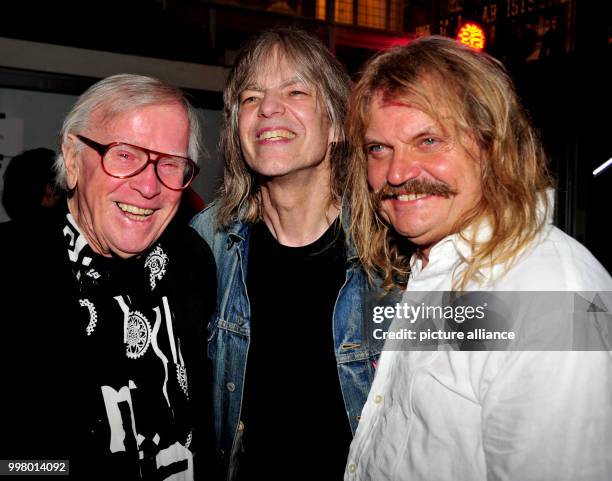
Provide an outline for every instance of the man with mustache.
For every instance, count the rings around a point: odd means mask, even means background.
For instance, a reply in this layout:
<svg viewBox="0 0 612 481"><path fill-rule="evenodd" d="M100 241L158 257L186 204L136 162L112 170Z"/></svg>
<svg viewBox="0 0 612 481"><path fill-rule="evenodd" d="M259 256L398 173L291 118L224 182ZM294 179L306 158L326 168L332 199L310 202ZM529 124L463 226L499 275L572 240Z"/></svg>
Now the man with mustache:
<svg viewBox="0 0 612 481"><path fill-rule="evenodd" d="M349 211L341 206L345 176L344 121L349 93L349 79L338 62L319 40L297 30L281 29L262 33L245 45L235 60L224 94L225 118L220 149L226 160L222 191L215 204L195 218L192 225L211 246L217 262L218 310L209 325L209 355L214 365L214 397L216 441L231 480L236 477L238 463L240 479L284 479L296 477L307 479L340 479L348 450L374 371L375 350L361 333L364 320L363 295L366 282L348 235Z"/></svg>
<svg viewBox="0 0 612 481"><path fill-rule="evenodd" d="M469 291L539 291L586 291L612 291L612 278L587 249L551 224L552 206L546 195L551 183L541 146L500 62L447 38L429 36L379 54L368 63L354 91L349 116L350 139L356 148L349 165L349 185L352 195L353 237L366 270L383 274L386 287L399 283L406 287L405 299L413 295L427 299L439 291L450 292L456 300ZM537 342L529 348L493 352L468 350L460 343L436 343L433 349L384 350L349 456L344 480L476 481L507 480L608 480L612 478L612 368L609 331L609 292L600 292L608 307L597 300L598 321L605 321L595 329L607 350L565 353L558 347L546 352ZM561 294L550 325L531 313L538 310L538 301L510 306L511 313L523 322L524 332L537 334L540 328L552 337L571 334L574 295ZM400 247L406 240L417 250L410 259Z"/></svg>

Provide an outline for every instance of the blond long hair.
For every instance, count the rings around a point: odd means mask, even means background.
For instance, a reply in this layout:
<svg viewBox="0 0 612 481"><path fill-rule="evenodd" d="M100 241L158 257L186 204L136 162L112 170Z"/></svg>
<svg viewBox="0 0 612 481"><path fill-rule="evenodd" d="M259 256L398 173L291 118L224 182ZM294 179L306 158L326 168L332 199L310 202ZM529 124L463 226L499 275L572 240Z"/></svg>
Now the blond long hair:
<svg viewBox="0 0 612 481"><path fill-rule="evenodd" d="M230 72L224 94L224 121L221 132L219 149L225 160L223 181L217 201L219 206L217 222L224 228L237 218L245 222L255 222L261 219L261 202L257 175L247 167L243 157L239 138L238 121L241 92L260 70L269 64L271 54L283 55L294 68L302 81L316 90L317 100L323 102L335 139L330 151L331 185L330 202L340 202L344 190L347 154L344 124L350 92L350 81L343 67L318 39L300 30L289 28L280 28L264 32L254 37L241 49Z"/></svg>
<svg viewBox="0 0 612 481"><path fill-rule="evenodd" d="M407 45L382 52L368 62L354 90L348 116L349 140L353 148L349 160L348 189L351 198L352 216L352 234L360 259L370 276L376 273L384 278L384 287L406 283L409 272L409 259L393 229L378 216L373 201L372 193L367 184L367 160L363 142L369 119L369 109L374 95L381 92L385 98L418 108L436 120L458 140L470 138L477 144L481 161L481 199L455 226L454 232L459 232L472 248L471 256L463 261L461 275L453 280L453 289L464 290L470 281L478 281L484 268L502 264L507 267L543 227L548 207L545 192L552 184L541 143L516 94L513 84L501 63L486 54L477 52L449 38L433 36L416 39ZM487 221L492 231L489 240L477 242L474 233L479 229L465 230L469 226L476 226Z"/></svg>

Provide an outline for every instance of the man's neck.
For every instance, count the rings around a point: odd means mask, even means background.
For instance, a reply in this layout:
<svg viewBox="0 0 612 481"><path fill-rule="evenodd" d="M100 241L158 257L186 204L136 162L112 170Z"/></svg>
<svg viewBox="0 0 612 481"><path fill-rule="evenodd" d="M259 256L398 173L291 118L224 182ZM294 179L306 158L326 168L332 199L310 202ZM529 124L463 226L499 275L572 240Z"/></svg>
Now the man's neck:
<svg viewBox="0 0 612 481"><path fill-rule="evenodd" d="M322 236L339 214L339 207L332 201L329 180L329 171L325 170L316 175L295 176L291 179L282 178L278 179L262 180L261 189L263 208L263 219L273 235L282 245L294 247L309 245Z"/></svg>

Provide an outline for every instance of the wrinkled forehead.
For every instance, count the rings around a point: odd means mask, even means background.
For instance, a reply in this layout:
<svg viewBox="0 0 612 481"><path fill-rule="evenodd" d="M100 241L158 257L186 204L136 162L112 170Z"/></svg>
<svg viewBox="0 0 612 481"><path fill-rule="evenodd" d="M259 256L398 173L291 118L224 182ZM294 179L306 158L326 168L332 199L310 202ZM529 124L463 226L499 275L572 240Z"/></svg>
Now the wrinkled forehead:
<svg viewBox="0 0 612 481"><path fill-rule="evenodd" d="M172 98L144 98L140 99L117 95L105 100L97 105L89 112L88 119L88 124L103 128L110 128L128 118L147 113L157 108L156 116L164 115L170 109L176 109L181 112L189 123L189 115L185 105Z"/></svg>

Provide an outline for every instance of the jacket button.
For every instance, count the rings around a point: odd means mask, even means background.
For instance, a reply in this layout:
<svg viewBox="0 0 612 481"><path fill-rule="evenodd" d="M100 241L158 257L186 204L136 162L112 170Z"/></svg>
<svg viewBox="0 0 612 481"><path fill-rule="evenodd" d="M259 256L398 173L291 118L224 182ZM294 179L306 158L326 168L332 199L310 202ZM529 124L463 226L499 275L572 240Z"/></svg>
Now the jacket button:
<svg viewBox="0 0 612 481"><path fill-rule="evenodd" d="M351 474L355 472L357 468L356 464L352 464L352 463L348 465L348 470Z"/></svg>
<svg viewBox="0 0 612 481"><path fill-rule="evenodd" d="M236 387L234 383L230 382L228 382L226 386L228 390L228 391L233 392L235 391Z"/></svg>

